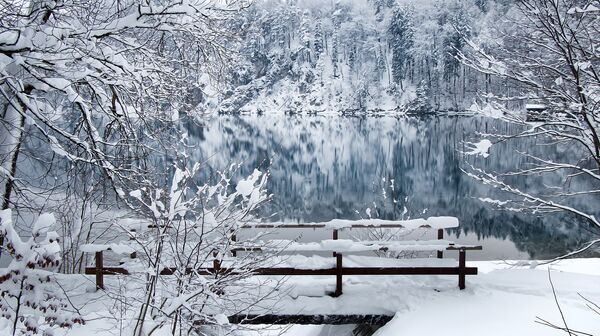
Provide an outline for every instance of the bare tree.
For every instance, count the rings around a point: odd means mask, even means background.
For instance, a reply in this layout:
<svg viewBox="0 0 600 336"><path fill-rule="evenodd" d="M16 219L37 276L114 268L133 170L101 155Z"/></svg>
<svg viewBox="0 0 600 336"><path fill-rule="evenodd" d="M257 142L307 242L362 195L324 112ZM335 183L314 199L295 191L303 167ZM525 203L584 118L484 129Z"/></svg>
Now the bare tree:
<svg viewBox="0 0 600 336"><path fill-rule="evenodd" d="M589 249L599 242L600 222L594 215L593 203L600 192L600 105L599 52L596 47L600 38L599 1L556 0L521 0L516 3L507 20L496 28L499 37L492 46L483 47L473 41L468 41L470 52L459 54L460 60L468 66L482 73L500 78L512 89L498 92L485 98L493 98L493 107L502 111L504 120L522 125L522 131L516 134L483 134L499 142L534 137L542 145L562 146L568 154L561 158L546 157L542 151L533 148L525 153L520 153L529 164L507 172L489 172L473 166L466 173L479 180L513 195L509 199L493 203L517 211L525 210L540 213L562 212L569 214L585 227L591 228L590 242L563 257L567 257ZM516 176L534 178L556 175L563 177L553 185L540 185L534 190L521 190L510 181ZM514 106L521 107L523 102L540 104L546 110L534 116L536 122L528 122L529 114L514 110ZM512 101L512 109L506 106ZM578 201L586 196L586 202Z"/></svg>
<svg viewBox="0 0 600 336"><path fill-rule="evenodd" d="M94 178L102 183L95 189L106 197L120 198L129 190L143 184L150 185L166 178L161 165L148 163L149 157L162 152L174 157L177 153L166 149L176 144L179 138L176 122L182 113L193 110L191 95L198 94L199 77L219 66L226 54L223 42L228 33L224 30L224 24L244 3L233 1L193 0L152 2L140 1L68 0L64 1L4 1L0 6L0 102L3 108L0 120L0 168L2 208L24 209L27 199L46 197L58 190L64 192L68 179L55 177L65 171L84 173L78 180ZM39 211L43 206L31 205Z"/></svg>
<svg viewBox="0 0 600 336"><path fill-rule="evenodd" d="M220 72L229 54L226 44L231 34L226 26L234 14L246 5L245 1L195 0L154 1L122 0L10 1L0 2L0 105L0 173L2 209L12 208L17 218L20 212L35 213L50 208L66 220L58 224L64 260L61 271L78 272L86 262L80 245L131 236L137 255L135 262L156 272L148 272L142 282L143 298L139 303L134 334L142 334L171 325L173 332L190 327L198 315L215 324L214 311L207 313L203 306L228 284L249 274L253 266L252 258L236 258L241 274L220 274L212 280L189 271L226 255L237 227L265 198L264 192L254 190L264 188L265 176L255 173L250 186L231 193L229 179L220 180L217 186L195 187L188 170L172 168L172 162L181 163L186 153L178 149L184 136L179 121L186 114L192 115L195 102L202 95L200 77ZM122 208L151 225L134 236L120 228L116 219ZM175 269L175 279L160 279L158 271L167 266ZM161 191L174 170L175 180L170 194ZM3 242L5 232L0 232L0 246ZM16 224L27 227L26 219Z"/></svg>
<svg viewBox="0 0 600 336"><path fill-rule="evenodd" d="M535 213L565 213L584 230L589 230L589 241L582 246L549 262L577 255L594 248L600 241L600 222L596 217L598 196L600 192L600 76L600 53L596 47L600 38L600 2L596 0L518 0L504 25L496 26L499 38L494 45L485 47L473 41L467 41L472 51L459 54L459 59L468 66L482 73L499 78L506 83L505 90L486 95L486 99L492 99L493 107L502 111L504 120L522 125L522 131L516 134L483 134L500 142L534 137L542 147L548 145L562 147L564 155L558 158L548 156L537 148L531 148L526 152L519 152L527 164L506 172L490 172L472 165L466 171L470 176L509 194L506 200L487 200L491 203L515 211L529 211ZM538 317L536 322L564 332L569 335L590 335L570 327L560 305L549 273L549 280L562 321L557 324ZM531 179L537 182L535 186L529 189L518 188L514 183L514 177ZM522 107L522 102L536 103L538 110L536 114L514 111L515 107ZM587 301L591 310L596 312L597 305ZM547 181L556 181L552 184L542 184Z"/></svg>
<svg viewBox="0 0 600 336"><path fill-rule="evenodd" d="M122 226L123 240L120 244L84 246L87 251L104 250L110 245L112 249L135 253L135 258L127 260L122 265L137 275L125 278L129 293L122 293L118 288L106 287L106 293L119 301L126 301L130 310L136 313L129 319L134 321L131 332L135 335L149 335L160 330L176 334L202 333L201 328L209 325L230 327L225 314L245 311L262 300L269 291L256 291L244 281L268 258L269 254L247 254L235 257L232 251L236 246L258 246L260 235L246 239L239 239L238 233L240 226L254 219L254 211L269 198L264 189L268 175L257 171L237 183L235 190L231 192L230 177L234 170L225 171L216 183L197 186L193 178L200 167L196 165L192 168L175 170L170 190L154 189L134 190L129 193L133 203L138 205L138 218L143 225L134 229L128 226ZM207 275L201 270L214 267L214 273Z"/></svg>

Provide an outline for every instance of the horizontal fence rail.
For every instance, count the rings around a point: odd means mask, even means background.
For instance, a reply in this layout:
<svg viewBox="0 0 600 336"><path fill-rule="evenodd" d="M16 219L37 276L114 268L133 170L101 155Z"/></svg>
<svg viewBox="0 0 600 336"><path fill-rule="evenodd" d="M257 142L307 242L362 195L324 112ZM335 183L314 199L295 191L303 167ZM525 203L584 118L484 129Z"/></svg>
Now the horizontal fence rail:
<svg viewBox="0 0 600 336"><path fill-rule="evenodd" d="M240 314L238 315L232 315L228 317L229 322L233 324L299 324L303 325L314 324L326 324L331 325L354 324L384 325L392 319L395 315L359 315L355 314L345 315L322 315L318 314L312 315L286 315L268 314L262 315Z"/></svg>
<svg viewBox="0 0 600 336"><path fill-rule="evenodd" d="M316 269L303 269L280 267L272 268L259 268L242 272L238 269L232 268L212 268L190 269L186 270L186 274L195 273L201 275L213 275L218 273L225 274L238 274L251 273L252 275L273 276L329 276L338 274L338 269L334 268ZM341 267L341 275L458 275L460 271L459 267ZM134 272L130 272L126 269L121 267L104 267L100 270L102 275L128 275L137 274ZM163 268L159 274L162 275L172 275L178 271L174 268ZM463 272L467 275L477 275L477 267L465 267ZM96 268L92 267L85 268L85 274L90 275L95 275L98 273Z"/></svg>

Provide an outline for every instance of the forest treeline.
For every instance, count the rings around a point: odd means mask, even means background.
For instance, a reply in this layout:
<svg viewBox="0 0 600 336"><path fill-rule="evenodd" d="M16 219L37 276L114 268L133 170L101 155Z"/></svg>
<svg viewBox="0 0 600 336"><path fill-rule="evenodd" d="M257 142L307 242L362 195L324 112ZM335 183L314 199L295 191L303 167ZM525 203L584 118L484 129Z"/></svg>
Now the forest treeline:
<svg viewBox="0 0 600 336"><path fill-rule="evenodd" d="M464 110L488 92L511 91L507 82L478 72L463 64L458 56L468 48L467 40L479 41L493 49L494 44L504 42L495 27L502 24L510 26L510 22L504 18L513 10L512 1L462 0L422 1L362 0L323 1L296 1L262 0L254 3L232 24L231 31L241 34L235 44L236 55L218 93L208 94L202 107L223 113L254 112L316 113L323 112L357 113L371 111L400 111L427 112L445 110Z"/></svg>

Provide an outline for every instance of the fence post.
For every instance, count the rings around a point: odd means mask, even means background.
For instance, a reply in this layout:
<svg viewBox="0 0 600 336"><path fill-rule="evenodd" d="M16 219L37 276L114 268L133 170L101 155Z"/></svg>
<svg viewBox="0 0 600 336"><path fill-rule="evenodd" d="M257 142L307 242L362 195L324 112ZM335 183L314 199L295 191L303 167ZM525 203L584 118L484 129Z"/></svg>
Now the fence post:
<svg viewBox="0 0 600 336"><path fill-rule="evenodd" d="M215 277L218 273L220 269L221 264L217 257L218 257L218 253L216 251L212 253L214 258L213 261L213 267L215 275Z"/></svg>
<svg viewBox="0 0 600 336"><path fill-rule="evenodd" d="M213 258L214 256L213 263L213 267L214 271L215 279L217 279L219 275L221 267L221 262L218 258L218 254L219 255L217 251L213 251ZM225 293L223 289L218 287L214 289L214 293L220 296L224 294Z"/></svg>
<svg viewBox="0 0 600 336"><path fill-rule="evenodd" d="M335 297L339 297L342 293L342 284L343 280L342 265L342 254L340 253L336 253L336 286L335 291L333 296Z"/></svg>
<svg viewBox="0 0 600 336"><path fill-rule="evenodd" d="M231 230L231 238L230 238L232 243L235 243L237 240L236 234L234 230ZM237 256L237 251L233 249L231 252L232 256L235 257Z"/></svg>
<svg viewBox="0 0 600 336"><path fill-rule="evenodd" d="M334 240L338 240L338 231L337 229L333 229L333 234L332 239ZM333 257L336 257L336 253L334 250L333 255Z"/></svg>
<svg viewBox="0 0 600 336"><path fill-rule="evenodd" d="M437 239L440 240L444 239L444 230L442 229L438 229L437 235ZM437 251L437 258L441 259L442 257L443 259L443 251Z"/></svg>
<svg viewBox="0 0 600 336"><path fill-rule="evenodd" d="M96 278L96 289L104 289L103 274L103 251L99 251L95 252L95 258Z"/></svg>
<svg viewBox="0 0 600 336"><path fill-rule="evenodd" d="M131 241L135 240L135 237L137 232L138 231L134 228L130 230L130 235L129 240ZM137 252L135 251L130 254L130 259L134 259L137 258Z"/></svg>
<svg viewBox="0 0 600 336"><path fill-rule="evenodd" d="M459 275L459 289L461 290L465 289L465 277L466 257L466 252L464 249L460 249L459 252L459 265L458 269Z"/></svg>

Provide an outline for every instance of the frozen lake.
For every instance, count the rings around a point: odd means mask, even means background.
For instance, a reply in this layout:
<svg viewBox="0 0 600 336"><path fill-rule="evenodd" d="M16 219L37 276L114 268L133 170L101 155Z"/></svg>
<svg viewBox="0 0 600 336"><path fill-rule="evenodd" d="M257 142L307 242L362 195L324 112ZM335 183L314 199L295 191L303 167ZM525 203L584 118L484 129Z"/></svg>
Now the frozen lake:
<svg viewBox="0 0 600 336"><path fill-rule="evenodd" d="M189 127L191 147L189 151L192 160L207 163L206 175L235 163L241 163L240 174L248 174L256 167L270 171L269 190L275 198L263 208L263 214L274 221L324 221L336 218L352 219L374 217L389 219L401 219L445 215L458 217L462 226L451 233L450 238L460 242L484 245L483 252L470 253L469 259L511 259L546 258L560 255L586 241L585 230L576 230L577 220L554 215L546 216L517 213L500 210L482 202L480 198L503 198L502 194L467 176L463 171L471 164L489 171L506 172L528 161L516 151L539 147L531 139L495 144L488 158L464 155L469 149L468 143L484 138L480 133L514 134L521 127L490 119L467 117L430 117L424 118L300 116L219 116L207 121L203 127ZM544 177L515 178L514 183L524 190L531 190L542 183L549 184L560 182L560 176ZM567 160L570 148L553 145L541 147L546 157ZM328 232L293 232L303 235L303 240L326 239ZM582 208L592 209L599 199L578 199Z"/></svg>

